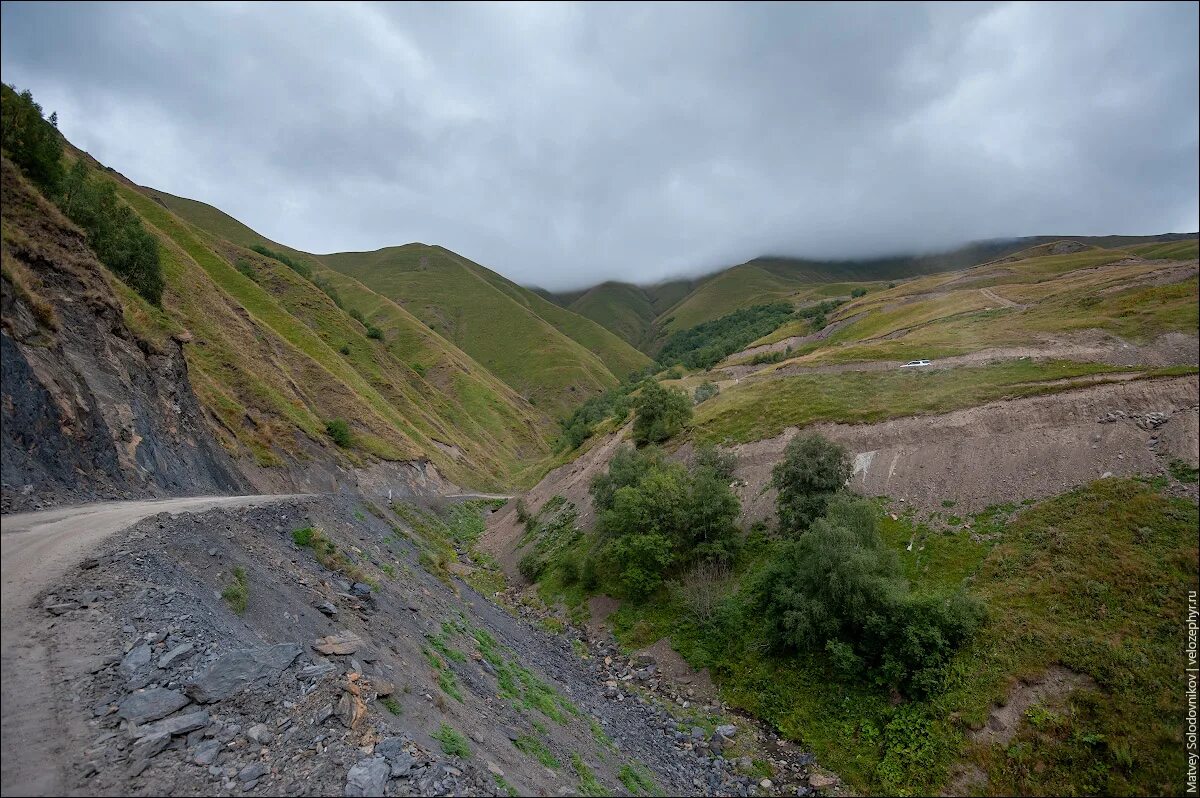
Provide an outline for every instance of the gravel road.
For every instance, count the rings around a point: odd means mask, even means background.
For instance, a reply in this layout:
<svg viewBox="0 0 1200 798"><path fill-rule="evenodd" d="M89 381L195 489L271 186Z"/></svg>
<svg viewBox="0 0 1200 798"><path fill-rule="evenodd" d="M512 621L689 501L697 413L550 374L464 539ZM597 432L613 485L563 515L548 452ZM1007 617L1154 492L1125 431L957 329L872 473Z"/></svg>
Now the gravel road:
<svg viewBox="0 0 1200 798"><path fill-rule="evenodd" d="M61 771L45 764L71 760L54 754L66 738L59 724L71 722L72 713L57 711L55 682L59 680L59 664L76 656L69 640L60 640L56 651L47 651L31 633L46 622L44 613L36 613L28 603L72 567L84 560L104 539L149 516L159 513L201 512L216 507L246 507L295 498L291 496L254 495L248 496L211 496L88 504L36 512L6 515L0 518L0 576L2 580L2 776L0 780L5 795L62 794Z"/></svg>

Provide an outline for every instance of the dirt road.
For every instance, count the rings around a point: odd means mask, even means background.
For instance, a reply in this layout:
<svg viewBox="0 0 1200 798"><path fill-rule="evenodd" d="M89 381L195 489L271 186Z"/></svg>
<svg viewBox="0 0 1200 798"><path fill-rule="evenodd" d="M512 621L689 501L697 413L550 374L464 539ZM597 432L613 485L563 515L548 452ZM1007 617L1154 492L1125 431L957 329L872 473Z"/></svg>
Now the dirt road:
<svg viewBox="0 0 1200 798"><path fill-rule="evenodd" d="M296 496L255 495L251 496L213 496L90 504L0 517L0 576L2 580L2 770L0 781L4 795L63 795L68 788L56 763L72 762L73 756L61 750L74 736L64 727L80 714L61 707L58 685L83 666L91 651L71 645L79 641L61 640L53 652L38 643L32 632L48 624L48 615L31 607L38 595L80 562L106 538L153 514L201 511L220 506L242 507L276 502Z"/></svg>

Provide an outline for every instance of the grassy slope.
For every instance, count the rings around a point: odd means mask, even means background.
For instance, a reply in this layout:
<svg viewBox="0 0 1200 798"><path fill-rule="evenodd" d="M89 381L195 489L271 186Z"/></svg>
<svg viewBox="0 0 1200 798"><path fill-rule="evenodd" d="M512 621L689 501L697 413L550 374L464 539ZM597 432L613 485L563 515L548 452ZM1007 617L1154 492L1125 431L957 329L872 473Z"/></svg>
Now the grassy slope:
<svg viewBox="0 0 1200 798"><path fill-rule="evenodd" d="M368 253L343 253L321 256L322 263L353 278L412 313L439 334L456 344L492 373L551 415L563 415L585 397L616 384L617 379L607 365L583 343L566 336L549 319L585 322L587 326L580 336L590 343L616 343L614 363L626 358L633 365L643 361L641 355L596 325L542 299L441 248L412 244Z"/></svg>
<svg viewBox="0 0 1200 798"><path fill-rule="evenodd" d="M206 204L146 188L144 192L203 230L242 246L260 244L304 260L312 266L315 278L325 280L335 288L346 308L359 311L384 334L383 344L395 362L389 361L388 367L413 387L415 398L422 407L432 408L442 422L431 435L441 442L455 445L466 452L469 461L490 451L505 462L504 472L522 483L526 478L521 474L546 455L545 436L553 424L546 414L533 407L507 385L399 305L348 276L326 267L310 255L273 242L226 214ZM242 252L233 257L258 259L258 254ZM361 333L361 328L351 320L350 324Z"/></svg>
<svg viewBox="0 0 1200 798"><path fill-rule="evenodd" d="M453 480L489 488L515 482L523 468L546 455L546 442L532 422L539 417L474 375L456 382L450 368L466 373L470 361L443 364L447 379L460 388L459 395L448 395L392 351L393 341L369 339L364 328L314 286L287 267L192 226L143 193L119 183L123 196L161 236L170 292L165 314L137 304L127 293L134 319L147 334L177 326L190 330L196 341L186 349L198 394L224 427L227 446L247 446L264 466L279 464L279 453L299 454L292 431L297 428L315 442L330 446L322 430L329 418L346 418L352 425L355 446L346 455L361 462L359 451L388 459L429 458ZM464 454L460 461L450 456L433 441L456 447ZM230 265L240 260L252 267L253 279ZM400 354L411 355L411 348L399 343Z"/></svg>
<svg viewBox="0 0 1200 798"><path fill-rule="evenodd" d="M627 283L607 282L589 289L568 306L573 312L591 319L620 337L634 347L642 347L649 334L656 314L650 299L641 288Z"/></svg>
<svg viewBox="0 0 1200 798"><path fill-rule="evenodd" d="M954 763L966 759L988 776L987 794L1180 794L1184 770L1180 695L1181 639L1187 589L1197 588L1196 507L1136 481L1109 479L1046 501L1011 518L1014 508L994 508L971 518L974 531L938 531L885 517L883 531L917 589L965 588L988 603L989 621L953 662L944 693L931 700L892 704L887 694L839 680L819 659L802 654L782 659L712 639L677 599L665 596L638 606L627 604L612 618L622 642L633 649L667 636L695 667L710 667L727 701L761 716L807 747L860 792L909 795L934 794L952 778ZM1033 707L1010 746L973 744L968 733L985 725L990 710L1020 678L1034 678L1056 663L1093 678L1097 688L1076 690L1065 707Z"/></svg>

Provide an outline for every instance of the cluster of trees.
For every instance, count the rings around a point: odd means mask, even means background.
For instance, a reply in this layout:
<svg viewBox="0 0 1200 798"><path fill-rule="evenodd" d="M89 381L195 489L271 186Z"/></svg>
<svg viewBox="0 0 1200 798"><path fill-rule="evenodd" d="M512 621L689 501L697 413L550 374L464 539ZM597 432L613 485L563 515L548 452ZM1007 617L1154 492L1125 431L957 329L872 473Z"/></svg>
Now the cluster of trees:
<svg viewBox="0 0 1200 798"><path fill-rule="evenodd" d="M66 215L86 232L89 245L104 265L152 304L161 305L164 283L157 239L143 225L136 213L119 198L113 181L92 173L82 157L76 158L68 170L64 167L64 141L55 128L56 116L46 119L29 91L19 92L6 84L0 91L0 129L4 152L47 197L58 205Z"/></svg>
<svg viewBox="0 0 1200 798"><path fill-rule="evenodd" d="M842 304L843 300L827 300L795 311L796 318L807 319L813 332L823 329L827 324L827 314Z"/></svg>
<svg viewBox="0 0 1200 798"><path fill-rule="evenodd" d="M603 542L598 556L600 564L588 567L591 572L609 570L629 597L641 600L659 588L666 573L706 561L731 561L736 554L739 538L735 521L741 506L729 487L734 461L712 449L702 450L688 467L666 459L658 448L649 447L639 450L622 448L613 459L607 472L595 478L589 488L598 519L597 528Z"/></svg>
<svg viewBox="0 0 1200 798"><path fill-rule="evenodd" d="M693 392L693 402L698 405L714 397L719 394L719 389L717 385L710 381L704 381Z"/></svg>
<svg viewBox="0 0 1200 798"><path fill-rule="evenodd" d="M793 317L793 306L786 301L745 308L674 334L670 336L658 355L656 360L663 366L678 364L695 369L708 369L729 355L740 350L757 339L773 331Z"/></svg>
<svg viewBox="0 0 1200 798"><path fill-rule="evenodd" d="M903 572L897 553L886 545L878 529L879 510L875 503L844 490L851 471L846 449L817 435L795 437L773 473L779 523L773 535L760 528L745 537L735 525L741 507L730 486L736 461L732 455L710 447L699 449L689 465L668 460L656 446L621 450L589 487L598 521L583 561L577 548L564 551L557 563L566 583L580 578L588 590L601 586L642 602L672 580L670 593L704 605L694 621L703 625L715 646L760 645L784 655L818 652L845 680L868 681L918 698L940 691L947 662L984 619L983 604L961 592L914 592ZM743 574L740 588L721 594L710 583L726 581L734 570Z"/></svg>
<svg viewBox="0 0 1200 798"><path fill-rule="evenodd" d="M772 483L778 490L779 529L786 539L778 543L765 563L747 581L748 606L765 625L768 643L782 651L825 651L835 668L849 679L871 674L873 681L919 696L935 693L942 682L944 668L955 650L977 627L985 614L981 603L960 591L945 595L912 592L895 551L887 547L878 531L878 509L870 502L842 490L852 471L845 449L816 435L795 437L773 472Z"/></svg>

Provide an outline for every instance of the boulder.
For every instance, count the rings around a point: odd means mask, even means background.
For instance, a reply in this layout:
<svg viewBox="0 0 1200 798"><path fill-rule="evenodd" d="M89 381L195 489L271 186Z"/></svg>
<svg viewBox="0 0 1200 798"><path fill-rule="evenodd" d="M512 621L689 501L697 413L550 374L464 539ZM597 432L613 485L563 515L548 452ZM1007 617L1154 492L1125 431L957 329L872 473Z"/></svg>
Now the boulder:
<svg viewBox="0 0 1200 798"><path fill-rule="evenodd" d="M264 681L276 676L289 666L301 652L301 647L294 643L285 643L262 649L238 649L221 656L199 676L184 689L197 703L210 703L222 700L257 682Z"/></svg>
<svg viewBox="0 0 1200 798"><path fill-rule="evenodd" d="M131 693L118 703L118 715L136 725L139 725L165 717L189 704L188 698L178 691L161 688L152 688Z"/></svg>
<svg viewBox="0 0 1200 798"><path fill-rule="evenodd" d="M356 633L345 630L337 634L317 639L312 645L314 649L325 655L345 656L353 654L363 645L363 641Z"/></svg>
<svg viewBox="0 0 1200 798"><path fill-rule="evenodd" d="M376 756L361 760L351 767L347 774L347 780L344 791L344 796L382 796L388 779L391 774L391 765L381 756Z"/></svg>

